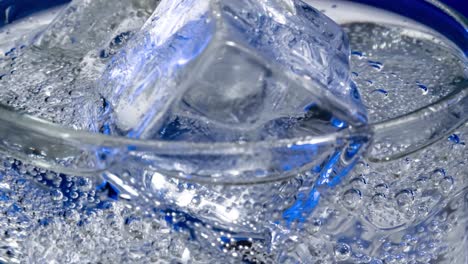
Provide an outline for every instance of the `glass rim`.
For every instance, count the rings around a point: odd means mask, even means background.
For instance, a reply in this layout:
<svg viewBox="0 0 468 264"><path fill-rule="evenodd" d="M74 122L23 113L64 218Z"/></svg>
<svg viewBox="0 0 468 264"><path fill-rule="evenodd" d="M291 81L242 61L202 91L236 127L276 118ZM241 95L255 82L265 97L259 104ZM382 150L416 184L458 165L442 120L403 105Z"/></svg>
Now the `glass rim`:
<svg viewBox="0 0 468 264"><path fill-rule="evenodd" d="M204 142L151 140L129 138L123 136L107 135L80 130L76 130L35 117L17 112L6 106L0 105L0 121L4 124L14 124L19 128L24 129L33 138L37 136L48 137L64 144L98 146L122 148L136 147L140 151L149 151L162 154L169 153L173 155L202 154L219 155L234 154L243 154L247 152L256 152L260 149L268 149L296 145L325 143L330 145L340 139L348 139L352 137L372 134L377 136L385 130L406 127L422 117L429 117L435 114L443 114L440 110L459 105L466 106L468 102L468 87L463 87L438 100L434 103L397 117L376 123L372 123L362 127L351 127L332 133L324 135L249 142L218 142L214 143ZM445 128L444 133L436 137L428 138L420 144L408 150L394 155L379 157L370 157L370 160L376 162L387 161L404 156L417 151L437 141L443 136L457 128L468 120L468 115L464 115L457 123ZM424 0L449 16L464 27L468 29L468 20L459 13L437 0ZM27 155L10 151L0 147L0 152L10 156L26 158L33 165L64 171L63 167L56 167L42 161L30 160ZM95 168L88 172L94 173L100 170ZM426 126L431 127L431 121ZM88 174L84 170L82 174Z"/></svg>

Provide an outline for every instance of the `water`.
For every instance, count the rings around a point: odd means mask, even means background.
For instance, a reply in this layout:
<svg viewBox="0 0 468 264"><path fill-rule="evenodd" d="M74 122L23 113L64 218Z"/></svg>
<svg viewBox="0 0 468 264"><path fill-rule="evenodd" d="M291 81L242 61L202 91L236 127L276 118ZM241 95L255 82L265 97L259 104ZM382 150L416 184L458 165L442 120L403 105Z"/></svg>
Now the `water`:
<svg viewBox="0 0 468 264"><path fill-rule="evenodd" d="M208 1L202 2L183 0L179 1L162 1L150 19L121 52L115 56L104 74L99 89L113 109L109 123L120 134L143 138L156 138L162 136L173 140L198 141L249 141L273 138L298 136L300 131L294 121L305 116L305 109L318 112L329 111L345 122L355 124L365 123L366 113L360 101L357 89L350 79L348 55L349 51L347 38L338 25L302 1ZM285 129L283 123L290 123L290 131L278 132ZM166 131L175 126L179 129L171 134ZM301 133L311 135L316 131L310 130ZM313 128L321 131L319 123ZM327 94L323 89L328 89L332 94Z"/></svg>
<svg viewBox="0 0 468 264"><path fill-rule="evenodd" d="M106 1L75 1L58 15L50 24L39 25L32 31L12 43L4 52L5 56L0 61L2 85L3 89L0 92L1 103L12 107L20 111L77 129L94 129L95 124L89 121L92 117L88 113L104 111L101 97L94 88L94 82L99 76L106 64L107 58L101 58L101 52L111 53L115 52L116 41L123 42L127 39L118 36L130 35L134 31L141 27L156 6L157 1L143 1L139 3L129 1L114 1L111 5ZM5 31L5 38L12 34Z"/></svg>
<svg viewBox="0 0 468 264"><path fill-rule="evenodd" d="M364 159L337 186L322 185L312 191L310 187L316 180L316 174L304 174L285 182L248 186L218 186L217 193L225 193L225 197L211 197L213 189L203 190L198 185L164 177L132 163L125 164L116 172L126 187L139 190L140 200L128 195L133 190L115 189L118 182L111 174L97 175L94 179L60 174L36 168L4 156L0 168L0 261L9 263L32 262L69 262L73 263L100 262L213 263L221 259L228 263L238 263L242 260L263 263L466 263L468 240L466 231L468 203L466 164L468 153L465 142L468 136L468 126L465 125L442 140L420 152L399 160L383 164L372 163ZM342 17L345 31L350 35L351 57L351 69L372 121L384 120L433 102L466 82L466 62L440 37L420 33L426 29L390 15L391 24L351 23ZM234 219L245 214L237 208L244 208L249 212L258 211L249 223L235 225L207 224L194 217L198 210L205 210L206 217ZM341 3L314 2L318 9L323 9L330 15L347 11L357 5L346 6ZM263 231L264 217L292 220L274 233ZM369 10L382 20L389 17L386 12ZM271 206L270 215L261 215L264 204ZM3 30L2 34L16 32L13 28ZM249 194L236 201L239 193ZM11 57L4 56L1 61L6 63ZM301 210L286 210L294 205ZM243 228L249 233L233 232ZM177 211L189 207L194 211ZM230 203L243 205L229 208ZM170 192L157 191L172 188ZM226 199L217 203L215 198ZM163 195L159 200L153 195ZM271 202L272 197L281 199ZM2 78L0 85L5 88Z"/></svg>

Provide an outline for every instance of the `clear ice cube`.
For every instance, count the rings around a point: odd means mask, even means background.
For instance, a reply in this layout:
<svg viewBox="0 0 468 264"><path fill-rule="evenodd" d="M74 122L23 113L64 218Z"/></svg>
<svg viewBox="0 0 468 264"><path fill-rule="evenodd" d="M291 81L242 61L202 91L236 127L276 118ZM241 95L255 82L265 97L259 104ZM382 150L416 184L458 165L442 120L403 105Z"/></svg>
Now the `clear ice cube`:
<svg viewBox="0 0 468 264"><path fill-rule="evenodd" d="M207 1L185 0L163 0L145 25L112 60L101 81L99 90L110 103L113 109L111 120L117 133L128 135L132 137L152 138L167 134L168 127L174 126L174 122L185 123L186 131L176 133L185 135L172 139L186 139L201 140L200 135L212 140L251 140L263 138L277 128L274 124L304 118L307 111L318 108L320 113L327 112L349 124L358 124L366 122L366 111L360 100L356 86L351 81L349 71L349 50L347 37L340 27L322 13L300 0L211 0ZM296 135L298 128L293 131L286 136Z"/></svg>

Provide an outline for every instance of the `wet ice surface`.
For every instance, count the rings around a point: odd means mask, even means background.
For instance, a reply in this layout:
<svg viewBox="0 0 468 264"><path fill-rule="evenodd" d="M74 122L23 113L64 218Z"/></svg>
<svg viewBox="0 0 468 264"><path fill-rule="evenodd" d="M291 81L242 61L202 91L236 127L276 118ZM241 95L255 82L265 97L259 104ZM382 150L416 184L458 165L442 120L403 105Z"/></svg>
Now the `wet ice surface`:
<svg viewBox="0 0 468 264"><path fill-rule="evenodd" d="M221 259L228 263L239 263L241 259L255 263L419 263L463 263L466 259L468 194L466 189L468 177L466 172L468 127L466 125L424 151L391 163L378 165L363 161L335 188L323 193L320 202L298 237L292 236L278 250L268 251L263 243L255 238L238 241L228 232L203 226L189 215L169 210L161 206L151 207L147 201L126 201L124 196L99 177L91 179L57 174L26 165L7 157L1 157L0 176L0 262L34 262L107 263L111 262L156 263L213 263ZM452 52L430 42L399 36L400 29L357 23L344 26L351 37L351 49L355 52L351 59L352 71L359 73L354 79L362 89L364 101L369 108L371 120L385 119L407 110L407 103L411 110L440 97L436 92L446 93L467 79L458 80L463 68ZM408 63L398 65L393 59L398 50L388 53L385 49L373 48L388 42L387 34L395 34L395 45L414 45L425 48L432 52L411 52L404 54ZM414 77L410 74L422 60L435 64L433 76L420 71ZM282 185L285 193L298 187L302 178L298 177ZM407 79L407 89L391 89L398 78ZM141 176L124 173L120 177L133 184ZM204 198L195 196L187 203L196 209ZM258 191L262 189L275 190L269 186L257 186L255 190L243 186L244 191ZM228 187L224 191L238 194L240 188ZM415 80L428 87L428 94L418 85L414 86ZM256 198L245 206L256 208ZM379 104L384 104L389 111L379 111ZM377 88L387 91L387 96L382 92L373 92ZM447 85L437 86L438 79ZM273 204L276 209L287 205ZM291 196L291 203L299 198ZM374 86L365 84L370 79Z"/></svg>
<svg viewBox="0 0 468 264"><path fill-rule="evenodd" d="M349 51L347 37L339 26L319 12L301 1L274 0L270 1L200 1L181 0L177 1L162 1L153 15L122 51L113 58L101 81L99 90L109 102L113 109L109 123L115 126L116 133L144 138L167 137L165 132L171 127L180 126L179 134L171 140L210 141L256 140L268 137L297 137L298 131L286 131L280 136L281 124L303 118L307 109L324 109L348 123L355 124L364 123L366 119L365 110L360 102L357 89L350 79L348 55Z"/></svg>

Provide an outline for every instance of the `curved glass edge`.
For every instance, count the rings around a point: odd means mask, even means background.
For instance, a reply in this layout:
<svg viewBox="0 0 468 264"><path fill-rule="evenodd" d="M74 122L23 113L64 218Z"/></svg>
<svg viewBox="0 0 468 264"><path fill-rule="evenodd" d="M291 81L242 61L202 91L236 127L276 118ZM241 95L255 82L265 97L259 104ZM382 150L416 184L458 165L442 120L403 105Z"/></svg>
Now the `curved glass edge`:
<svg viewBox="0 0 468 264"><path fill-rule="evenodd" d="M274 181L289 178L301 172L323 166L337 153L341 155L353 148L356 156L363 155L372 139L367 157L370 162L386 162L406 156L434 143L468 121L468 87L463 87L436 103L401 117L366 127L346 129L329 135L272 141L236 143L200 143L153 141L145 141L70 130L57 125L4 108L0 109L0 152L40 167L62 173L86 176L92 176L109 169L115 164L123 161L136 163L147 166L151 169L165 172L169 176L193 181L228 184L241 184ZM347 159L339 158L333 166L344 167L353 160L354 156ZM206 170L211 167L218 170Z"/></svg>
<svg viewBox="0 0 468 264"><path fill-rule="evenodd" d="M430 27L443 35L449 39L460 48L464 55L468 57L468 27L467 29L468 20L462 15L458 13L439 1L435 0L424 0L420 1L408 0L389 1L375 0L352 0L356 2L387 10L412 19Z"/></svg>
<svg viewBox="0 0 468 264"><path fill-rule="evenodd" d="M374 136L372 145L367 157L370 162L386 162L402 158L433 144L464 124L468 121L468 85L452 93L439 102L401 117L373 125L372 129Z"/></svg>
<svg viewBox="0 0 468 264"><path fill-rule="evenodd" d="M154 141L149 141L109 136L80 131L73 131L37 118L21 114L0 106L0 152L34 165L60 173L85 176L94 176L112 168L122 162L141 165L155 171L164 172L169 176L193 181L226 184L240 184L266 182L290 178L302 172L329 165L336 172L347 167L363 154L372 136L366 126L357 130L347 129L328 135L271 141L264 141L244 143L201 143Z"/></svg>

